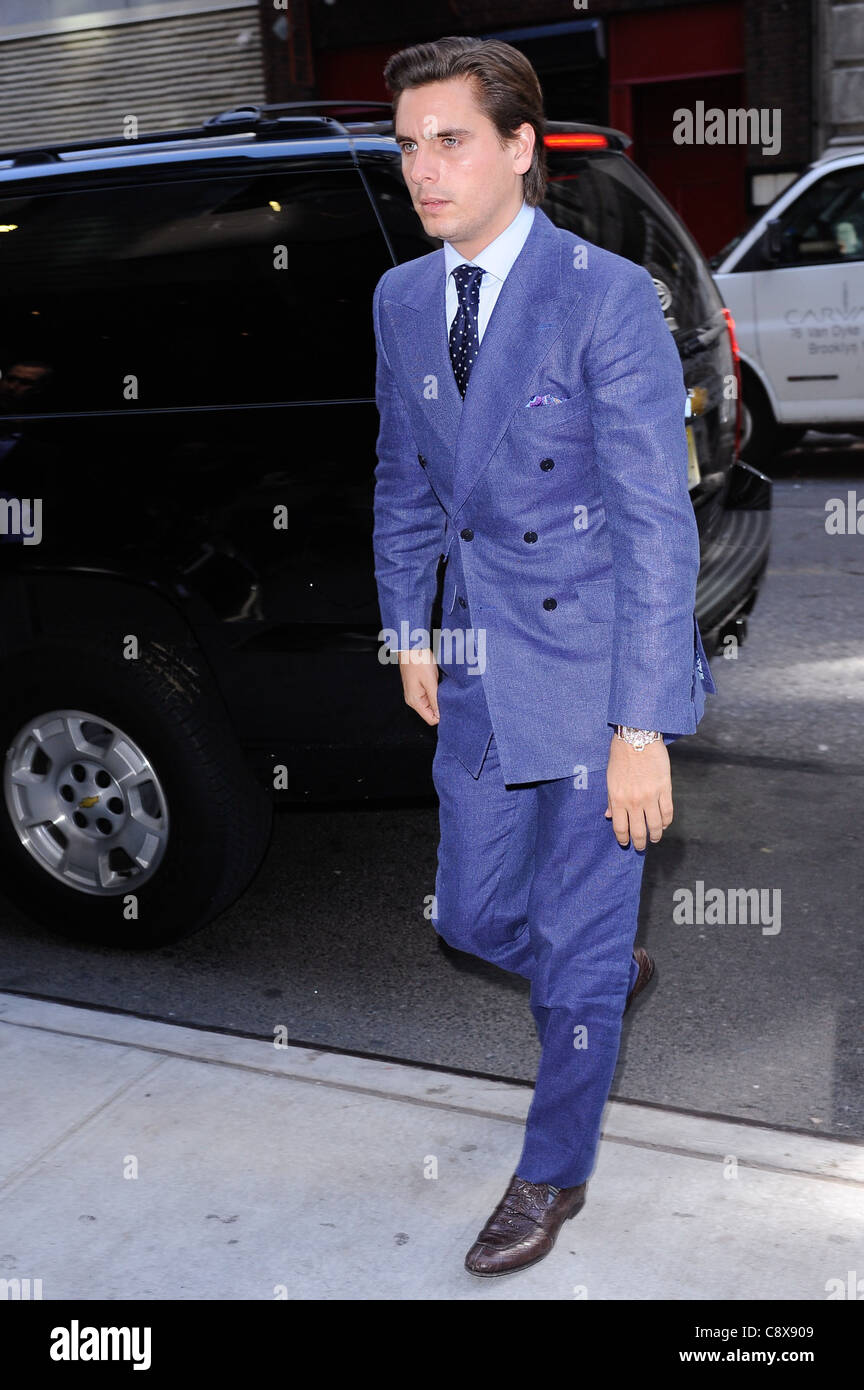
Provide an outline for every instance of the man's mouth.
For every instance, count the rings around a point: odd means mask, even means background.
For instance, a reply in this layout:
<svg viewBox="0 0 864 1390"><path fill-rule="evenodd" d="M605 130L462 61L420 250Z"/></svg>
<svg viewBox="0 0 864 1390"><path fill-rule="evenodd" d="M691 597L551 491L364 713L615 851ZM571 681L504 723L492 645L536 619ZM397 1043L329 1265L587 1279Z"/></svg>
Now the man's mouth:
<svg viewBox="0 0 864 1390"><path fill-rule="evenodd" d="M434 211L445 205L449 200L439 200L435 199L429 200L423 199L421 202L421 206L428 211Z"/></svg>

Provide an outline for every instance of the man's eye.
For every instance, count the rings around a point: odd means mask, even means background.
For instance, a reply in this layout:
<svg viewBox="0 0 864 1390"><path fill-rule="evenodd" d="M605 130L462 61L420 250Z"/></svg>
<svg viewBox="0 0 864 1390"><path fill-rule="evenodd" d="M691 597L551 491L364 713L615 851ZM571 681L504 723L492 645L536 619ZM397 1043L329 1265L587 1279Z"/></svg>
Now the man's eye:
<svg viewBox="0 0 864 1390"><path fill-rule="evenodd" d="M402 153L410 153L411 151L409 147L413 147L416 142L403 142L400 147ZM450 147L455 147L460 143L458 137L441 137L446 142L450 142Z"/></svg>

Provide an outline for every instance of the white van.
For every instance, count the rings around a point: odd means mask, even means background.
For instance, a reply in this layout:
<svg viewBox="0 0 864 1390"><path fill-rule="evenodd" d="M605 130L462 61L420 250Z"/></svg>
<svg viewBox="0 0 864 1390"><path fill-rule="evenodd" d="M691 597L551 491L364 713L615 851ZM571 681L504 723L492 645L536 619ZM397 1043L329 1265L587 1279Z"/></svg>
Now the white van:
<svg viewBox="0 0 864 1390"><path fill-rule="evenodd" d="M864 145L828 150L777 198L754 225L711 259L715 281L734 319L741 358L742 387L741 454L755 464L767 462L775 451L794 444L808 428L847 433L864 432Z"/></svg>

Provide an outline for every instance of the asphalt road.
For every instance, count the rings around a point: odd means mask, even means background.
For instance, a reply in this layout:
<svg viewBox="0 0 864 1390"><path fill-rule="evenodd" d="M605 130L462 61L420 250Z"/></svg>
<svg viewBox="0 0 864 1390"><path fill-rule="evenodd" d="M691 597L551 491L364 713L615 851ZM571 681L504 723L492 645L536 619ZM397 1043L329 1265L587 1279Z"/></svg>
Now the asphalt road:
<svg viewBox="0 0 864 1390"><path fill-rule="evenodd" d="M864 497L864 442L846 446L809 436L805 446L775 462L775 540L768 573L738 660L711 659L719 695L710 698L698 735L672 745L676 820L646 860L639 937L658 959L658 982L628 1017L613 1093L631 1099L824 1133L864 1136L864 941L862 828L864 773L864 535L827 535L824 503L853 489ZM290 1040L532 1081L538 1056L524 982L467 957L445 957L422 910L434 884L437 826L434 798L424 805L285 810L278 816L270 855L253 887L235 907L198 936L151 954L70 944L0 903L0 987L264 1037L283 1025ZM702 881L706 889L756 888L781 908L779 922L689 925L673 921L673 893Z"/></svg>

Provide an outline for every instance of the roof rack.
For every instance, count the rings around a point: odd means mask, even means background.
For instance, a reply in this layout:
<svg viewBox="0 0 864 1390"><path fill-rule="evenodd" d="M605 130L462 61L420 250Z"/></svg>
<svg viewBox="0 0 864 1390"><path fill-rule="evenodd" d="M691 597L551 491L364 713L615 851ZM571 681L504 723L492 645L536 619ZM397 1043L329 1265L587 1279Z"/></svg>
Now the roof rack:
<svg viewBox="0 0 864 1390"><path fill-rule="evenodd" d="M350 120L355 116L364 116L372 112L386 112L392 119L392 104L386 101L362 100L311 99L299 101L271 104L250 104L220 113L204 122L205 126L221 125L232 122L235 117L242 116L259 121L272 118L272 114L283 112L303 113L308 112L320 112L331 108L331 115L336 119L340 115Z"/></svg>
<svg viewBox="0 0 864 1390"><path fill-rule="evenodd" d="M200 127L191 127L159 132L146 132L134 138L81 140L13 150L0 150L0 163L16 167L64 162L63 156L96 151L129 150L153 145L247 133L259 139L290 139L311 135L326 136L351 135L350 122L386 112L392 117L392 108L388 102L323 100L272 104L268 105L246 104L222 112L204 121Z"/></svg>
<svg viewBox="0 0 864 1390"><path fill-rule="evenodd" d="M158 145L247 134L262 140L301 138L311 136L346 136L364 133L386 133L393 120L390 102L366 100L342 100L328 99L269 104L245 104L220 112L204 121L201 126L158 132L147 132L131 139L100 139L64 142L45 146L0 151L0 164L16 167L67 162L64 157L103 151L132 150ZM631 136L612 128L577 122L546 121L545 128L548 133L604 134L609 148L624 150L631 142Z"/></svg>

